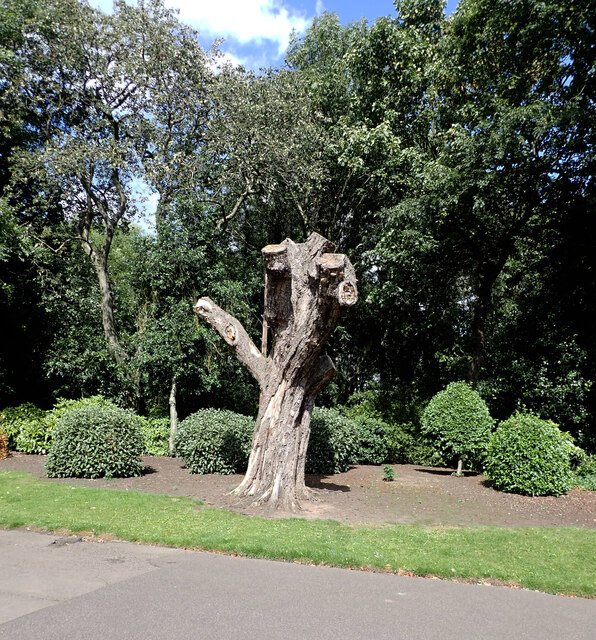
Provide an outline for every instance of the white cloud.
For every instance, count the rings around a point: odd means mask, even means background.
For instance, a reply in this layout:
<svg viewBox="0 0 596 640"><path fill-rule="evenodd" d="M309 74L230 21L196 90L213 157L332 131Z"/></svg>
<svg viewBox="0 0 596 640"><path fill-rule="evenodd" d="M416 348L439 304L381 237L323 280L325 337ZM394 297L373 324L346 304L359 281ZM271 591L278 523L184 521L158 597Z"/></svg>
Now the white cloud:
<svg viewBox="0 0 596 640"><path fill-rule="evenodd" d="M306 16L279 0L169 0L165 3L171 7L180 9L180 17L183 21L191 23L201 31L206 32L215 37L229 37L243 44L261 40L267 40L276 43L280 56L288 46L290 33L294 29L300 32L304 31L309 21Z"/></svg>
<svg viewBox="0 0 596 640"><path fill-rule="evenodd" d="M210 60L208 65L211 71L218 74L224 66L229 65L236 67L240 66L249 67L251 66L251 61L240 57L228 52L221 52L216 58Z"/></svg>
<svg viewBox="0 0 596 640"><path fill-rule="evenodd" d="M316 3L316 15L319 16L325 11L325 6L323 0L317 0Z"/></svg>

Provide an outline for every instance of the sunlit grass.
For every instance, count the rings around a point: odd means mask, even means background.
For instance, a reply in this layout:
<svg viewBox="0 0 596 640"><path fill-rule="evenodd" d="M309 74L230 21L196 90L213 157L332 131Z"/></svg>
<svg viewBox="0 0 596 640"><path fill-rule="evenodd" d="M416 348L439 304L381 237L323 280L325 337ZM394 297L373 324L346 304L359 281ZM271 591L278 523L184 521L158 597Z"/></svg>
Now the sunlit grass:
<svg viewBox="0 0 596 640"><path fill-rule="evenodd" d="M0 526L7 528L28 526L49 530L66 530L77 533L110 534L118 539L186 548L219 551L247 556L336 566L407 572L417 575L431 575L447 578L499 581L546 592L596 597L596 530L573 528L487 528L425 527L409 525L351 526L332 521L311 521L299 518L271 520L245 516L204 506L194 499L148 494L132 491L80 488L38 479L24 473L1 471L0 476Z"/></svg>

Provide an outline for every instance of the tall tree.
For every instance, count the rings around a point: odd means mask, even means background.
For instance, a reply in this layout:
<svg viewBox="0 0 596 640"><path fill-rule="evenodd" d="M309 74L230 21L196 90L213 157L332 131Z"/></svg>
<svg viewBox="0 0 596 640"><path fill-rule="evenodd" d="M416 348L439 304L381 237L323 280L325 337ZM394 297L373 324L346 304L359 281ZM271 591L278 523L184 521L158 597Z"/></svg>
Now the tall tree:
<svg viewBox="0 0 596 640"><path fill-rule="evenodd" d="M100 309L103 328L110 355L123 373L129 404L137 404L139 397L139 374L123 339L114 314L113 288L109 272L109 258L116 231L126 228L137 213L137 194L143 178L148 178L166 201L175 187L174 178L164 179L162 166L173 168L182 164L180 156L195 153L191 139L197 135L197 116L191 118L190 87L198 90L199 105L195 112L205 113L205 100L201 98L205 75L205 59L194 32L181 26L159 0L154 0L131 7L123 2L116 2L113 15L106 15L74 0L63 2L47 1L40 19L27 24L28 35L18 53L23 64L32 64L17 92L31 96L31 109L44 142L44 148L21 152L18 162L17 179L26 180L30 175L42 177L60 190L62 206L72 223L76 238L94 268L101 295Z"/></svg>

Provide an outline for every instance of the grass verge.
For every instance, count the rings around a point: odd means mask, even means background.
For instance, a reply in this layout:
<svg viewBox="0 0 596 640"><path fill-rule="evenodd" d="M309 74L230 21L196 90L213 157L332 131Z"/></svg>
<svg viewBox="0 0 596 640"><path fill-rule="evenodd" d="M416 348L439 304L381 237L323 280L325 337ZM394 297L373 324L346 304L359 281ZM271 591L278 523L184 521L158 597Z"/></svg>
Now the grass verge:
<svg viewBox="0 0 596 640"><path fill-rule="evenodd" d="M575 528L519 528L513 529L489 527L468 528L426 527L405 525L351 526L332 521L310 521L300 518L272 520L245 516L204 506L193 499L116 490L79 488L38 479L26 473L0 471L0 526L7 528L29 526L50 530L66 530L76 533L110 534L119 539L186 548L218 551L246 556L345 567L406 572L416 575L433 575L441 578L501 582L541 591L586 597L596 597L596 530Z"/></svg>

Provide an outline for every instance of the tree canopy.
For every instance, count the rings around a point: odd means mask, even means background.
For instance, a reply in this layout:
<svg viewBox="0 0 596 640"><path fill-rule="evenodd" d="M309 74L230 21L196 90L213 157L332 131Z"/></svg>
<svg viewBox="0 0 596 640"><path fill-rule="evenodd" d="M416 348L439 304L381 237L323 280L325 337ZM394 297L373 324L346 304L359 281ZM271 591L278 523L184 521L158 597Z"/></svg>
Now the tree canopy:
<svg viewBox="0 0 596 640"><path fill-rule="evenodd" d="M327 344L339 373L321 400L333 405L365 392L387 420L418 422L423 404L451 381L466 380L478 390L497 420L524 406L578 436L585 447L596 448L596 338L590 328L595 312L595 50L596 8L594 0L461 0L455 13L446 18L440 0L396 0L394 15L342 26L336 14L322 13L303 35L294 34L284 68L253 71L227 65L216 48L201 48L198 35L159 0L117 2L110 16L79 0L5 0L0 7L0 311L7 322L0 352L0 406L28 401L49 405L58 396L102 393L143 411L165 414L174 387L183 416L210 405L256 414L259 390L217 337L194 319L191 311L196 300L207 293L242 323L255 343L261 338L263 296L261 247L291 238L302 243L313 231L324 235L352 260L358 279L359 303Z"/></svg>

